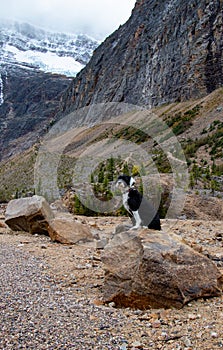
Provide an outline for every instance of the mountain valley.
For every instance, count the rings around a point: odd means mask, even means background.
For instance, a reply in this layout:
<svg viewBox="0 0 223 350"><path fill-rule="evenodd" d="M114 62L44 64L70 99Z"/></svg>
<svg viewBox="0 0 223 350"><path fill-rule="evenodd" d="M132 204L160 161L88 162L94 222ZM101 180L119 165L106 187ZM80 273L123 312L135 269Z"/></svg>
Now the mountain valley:
<svg viewBox="0 0 223 350"><path fill-rule="evenodd" d="M1 142L0 201L7 201L11 198L34 193L34 170L37 157L46 136L57 127L57 122L63 128L63 122L70 113L74 113L73 124L79 127L79 112L83 108L88 108L92 113L88 112L84 132L73 139L63 152L58 170L58 185L61 195L65 197L73 186L72 171L80 155L101 141L105 143L108 152L111 138L130 142L144 149L151 155L154 166L162 179L161 185L167 203L171 196L171 157L174 155L166 154L156 142L141 131L120 125L110 126L106 123L99 123L100 113L93 113L94 106L101 106L105 103L126 104L126 108L145 108L152 111L158 120L162 120L176 137L182 149L189 175L188 206L182 214L189 218L197 218L208 217L212 206L216 206L215 218L222 217L223 169L223 131L222 52L222 1L213 1L207 5L205 1L166 1L161 4L154 0L138 0L129 20L97 47L98 43L87 43L84 47L90 48L88 55L78 56L74 47L73 58L86 67L73 78L67 76L43 72L27 63L11 65L21 47L21 42L25 45L23 49L24 54L31 50L42 52L49 50L52 54L67 55L67 44L64 50L56 37L56 44L49 45L50 39L41 31L21 26L20 38L16 43L15 48L6 54L10 61L1 64L0 94ZM106 200L104 182L108 182L106 173L101 184L93 184L100 190L97 194L101 199ZM122 166L115 165L114 177L122 170L130 157L123 157ZM131 161L130 171L134 168L136 177L141 173L136 171L140 166ZM23 31L27 32L28 42L21 39ZM36 34L41 37L41 49L36 41ZM209 199L206 210L201 203ZM169 136L162 142L172 144ZM9 48L11 38L8 38L6 48ZM199 207L193 208L194 202ZM97 179L98 175L92 174Z"/></svg>

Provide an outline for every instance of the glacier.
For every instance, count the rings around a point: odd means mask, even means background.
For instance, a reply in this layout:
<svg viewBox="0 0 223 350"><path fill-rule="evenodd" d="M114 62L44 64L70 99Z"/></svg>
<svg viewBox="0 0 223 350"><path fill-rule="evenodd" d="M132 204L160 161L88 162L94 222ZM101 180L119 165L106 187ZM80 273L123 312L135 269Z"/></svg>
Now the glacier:
<svg viewBox="0 0 223 350"><path fill-rule="evenodd" d="M64 56L59 56L55 53L47 51L48 52L35 52L31 50L23 51L18 50L17 48L7 44L4 49L10 54L11 53L16 61L22 64L33 65L41 70L45 72L49 72L59 74L63 74L67 76L74 76L85 66L80 63L73 58Z"/></svg>
<svg viewBox="0 0 223 350"><path fill-rule="evenodd" d="M94 51L100 43L99 41L84 34L78 34L60 33L49 31L39 28L27 23L21 23L17 21L3 20L0 19L0 64L2 65L10 63L15 65L24 66L27 68L35 68L45 72L60 74L70 77L74 77L89 61Z"/></svg>

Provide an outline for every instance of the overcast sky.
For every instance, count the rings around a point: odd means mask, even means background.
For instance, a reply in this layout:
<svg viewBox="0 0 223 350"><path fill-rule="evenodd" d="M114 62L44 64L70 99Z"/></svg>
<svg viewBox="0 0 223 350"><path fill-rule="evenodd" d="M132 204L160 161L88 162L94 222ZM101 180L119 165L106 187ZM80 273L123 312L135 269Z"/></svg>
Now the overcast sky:
<svg viewBox="0 0 223 350"><path fill-rule="evenodd" d="M102 39L111 33L128 19L135 4L136 0L0 0L0 17L5 18L19 19L42 27L59 31L74 32L84 32L97 38Z"/></svg>

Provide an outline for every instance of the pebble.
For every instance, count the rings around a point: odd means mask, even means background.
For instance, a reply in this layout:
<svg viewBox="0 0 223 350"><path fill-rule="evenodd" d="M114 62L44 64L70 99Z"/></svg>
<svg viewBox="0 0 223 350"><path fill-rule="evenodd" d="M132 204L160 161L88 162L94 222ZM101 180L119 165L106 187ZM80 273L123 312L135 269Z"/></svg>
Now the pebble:
<svg viewBox="0 0 223 350"><path fill-rule="evenodd" d="M58 248L65 255L69 254L68 248L53 244L39 236L33 236L29 238L30 244L20 239L10 237L12 244L7 241L6 235L0 235L0 264L1 268L0 287L0 325L1 330L0 343L0 349L5 350L23 349L38 350L70 349L79 350L131 350L135 349L152 350L189 350L200 349L223 350L223 336L222 332L223 314L223 301L220 297L194 301L180 310L159 310L149 309L145 311L126 309L117 309L112 305L104 306L101 297L100 287L102 283L88 277L93 273L88 261L93 262L92 256L97 256L96 260L99 267L95 274L103 277L100 271L100 251L89 249L89 253L83 254L84 260L75 258L79 251L73 246L71 260L77 262L72 274L65 266L63 274L56 274L61 271L59 260L62 256L54 253ZM219 244L216 239L212 245L206 245L211 257L222 257L222 249L216 250L213 244ZM56 262L53 270L49 269L48 262L53 260ZM204 247L204 239L200 232L196 231L201 243ZM190 230L185 230L184 236L190 241ZM79 265L85 269L75 269ZM217 231L213 229L213 237ZM48 255L52 257L48 261Z"/></svg>
<svg viewBox="0 0 223 350"><path fill-rule="evenodd" d="M213 338L217 338L218 336L219 335L215 332L211 332L211 337Z"/></svg>
<svg viewBox="0 0 223 350"><path fill-rule="evenodd" d="M137 348L141 348L142 346L142 344L138 341L136 341L132 343L131 346Z"/></svg>
<svg viewBox="0 0 223 350"><path fill-rule="evenodd" d="M160 328L161 326L161 322L158 320L154 322L153 321L152 326L154 328Z"/></svg>
<svg viewBox="0 0 223 350"><path fill-rule="evenodd" d="M115 302L111 302L107 305L111 308L114 308L115 306Z"/></svg>
<svg viewBox="0 0 223 350"><path fill-rule="evenodd" d="M78 299L72 288L61 288L61 284L48 276L45 270L45 265L40 259L36 258L15 246L0 243L0 260L1 272L0 295L0 305L1 309L0 318L1 330L0 345L0 349L9 350L16 349L43 350L48 349L52 350L57 349L73 349L84 350L88 349L101 350L107 349L114 350L118 348L118 344L124 345L122 341L123 337L117 335L111 345L110 327L116 328L118 323L122 324L124 321L117 316L113 318L111 312L108 313L92 304L89 307L89 302L86 295Z"/></svg>
<svg viewBox="0 0 223 350"><path fill-rule="evenodd" d="M190 339L188 338L187 337L184 341L184 345L187 347L193 346L192 345L192 343Z"/></svg>

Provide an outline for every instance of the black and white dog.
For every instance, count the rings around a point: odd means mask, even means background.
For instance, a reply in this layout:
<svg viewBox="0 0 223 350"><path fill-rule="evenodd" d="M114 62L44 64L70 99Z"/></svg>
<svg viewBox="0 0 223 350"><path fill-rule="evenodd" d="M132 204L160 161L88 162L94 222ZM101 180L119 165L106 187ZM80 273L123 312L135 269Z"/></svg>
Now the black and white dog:
<svg viewBox="0 0 223 350"><path fill-rule="evenodd" d="M134 226L130 229L137 229L141 226L145 226L151 229L157 230L161 230L161 227L159 215L155 210L153 206L146 200L134 186L135 182L134 178L130 176L126 175L120 175L116 183L116 187L122 192L123 204L125 208L128 212Z"/></svg>

